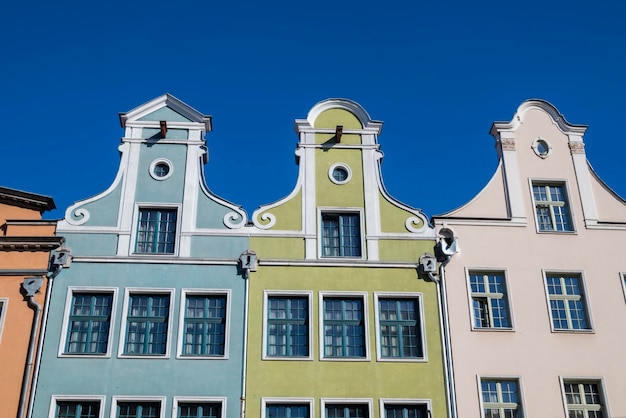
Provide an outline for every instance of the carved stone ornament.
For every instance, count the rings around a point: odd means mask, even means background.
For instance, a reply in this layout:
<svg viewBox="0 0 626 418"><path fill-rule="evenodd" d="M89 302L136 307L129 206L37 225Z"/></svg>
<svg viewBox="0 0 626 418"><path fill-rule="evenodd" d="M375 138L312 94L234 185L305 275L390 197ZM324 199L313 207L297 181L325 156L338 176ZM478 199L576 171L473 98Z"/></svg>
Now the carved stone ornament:
<svg viewBox="0 0 626 418"><path fill-rule="evenodd" d="M501 147L503 151L515 151L515 140L513 139L501 139L500 142Z"/></svg>
<svg viewBox="0 0 626 418"><path fill-rule="evenodd" d="M583 154L585 153L584 148L584 143L582 142L570 142L569 145L570 150L572 154Z"/></svg>

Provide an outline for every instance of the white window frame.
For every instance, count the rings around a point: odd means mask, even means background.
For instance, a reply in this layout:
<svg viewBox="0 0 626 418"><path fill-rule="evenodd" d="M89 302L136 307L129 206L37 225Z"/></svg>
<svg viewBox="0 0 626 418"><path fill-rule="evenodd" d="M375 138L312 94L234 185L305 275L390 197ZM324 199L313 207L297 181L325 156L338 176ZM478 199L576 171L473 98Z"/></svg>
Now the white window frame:
<svg viewBox="0 0 626 418"><path fill-rule="evenodd" d="M117 310L118 287L84 286L69 286L67 290L63 320L63 326L58 351L58 357L89 358L111 358L113 343ZM72 305L72 298L75 293L93 293L112 294L112 302L109 329L109 334L107 344L107 350L105 354L92 354L66 353L65 348L67 341L69 322L69 318Z"/></svg>
<svg viewBox="0 0 626 418"><path fill-rule="evenodd" d="M368 292L347 292L325 291L320 291L318 299L319 313L318 311L319 337L319 351L320 361L334 361L355 362L370 361L371 359L369 337L370 339L369 326ZM324 298L328 298L361 298L363 305L364 337L364 341L365 357L325 357L324 352Z"/></svg>
<svg viewBox="0 0 626 418"><path fill-rule="evenodd" d="M309 418L315 418L314 403L314 399L305 397L300 398L282 397L262 397L261 400L261 418L267 418L266 410L268 405L277 404L300 405L307 405L309 408Z"/></svg>
<svg viewBox="0 0 626 418"><path fill-rule="evenodd" d="M367 405L368 411L368 418L374 418L373 411L373 398L320 398L320 418L326 418L325 411L327 404L350 404Z"/></svg>
<svg viewBox="0 0 626 418"><path fill-rule="evenodd" d="M178 396L173 396L173 403L172 418L178 418L178 407L180 403L217 403L221 404L221 411L220 418L224 418L227 417L226 410L227 398L223 397L200 397Z"/></svg>
<svg viewBox="0 0 626 418"><path fill-rule="evenodd" d="M480 414L480 418L484 417L484 408L485 408L483 400L482 385L482 380L505 381L514 381L517 383L518 391L518 397L519 401L518 405L518 409L520 413L520 418L524 418L526 416L525 411L524 397L522 380L521 376L505 376L483 375L477 375L477 385L479 402ZM501 405L505 405L503 402Z"/></svg>
<svg viewBox="0 0 626 418"><path fill-rule="evenodd" d="M156 203L142 202L140 203L135 203L133 214L133 220L131 230L131 241L129 254L135 257L175 257L179 255L182 223L182 204L172 204ZM163 210L176 210L177 215L176 224L176 230L174 248L174 252L170 253L140 253L136 251L136 247L140 210L150 210L148 209Z"/></svg>
<svg viewBox="0 0 626 418"><path fill-rule="evenodd" d="M165 418L165 414L166 396L113 396L112 399L110 413L110 418L117 418L117 407L119 402L160 402L160 409L159 418Z"/></svg>
<svg viewBox="0 0 626 418"><path fill-rule="evenodd" d="M58 402L82 402L80 401L89 402L99 402L99 409L98 416L104 418L104 410L105 396L101 395L52 395L50 403L48 418L56 418L56 407Z"/></svg>
<svg viewBox="0 0 626 418"><path fill-rule="evenodd" d="M9 300L8 298L0 298L0 305L1 309L0 316L0 341L1 343L4 326Z"/></svg>
<svg viewBox="0 0 626 418"><path fill-rule="evenodd" d="M227 360L229 357L230 330L232 289L212 289L190 288L183 288L181 291L178 328L177 351L176 358L186 360ZM207 296L213 295L226 297L225 318L224 355L182 355L185 330L184 326L186 310L186 299L188 295Z"/></svg>
<svg viewBox="0 0 626 418"><path fill-rule="evenodd" d="M424 309L423 297L423 293L419 292L374 292L374 307L375 321L376 343L376 357L377 361L386 362L428 362L428 357L426 339L426 333ZM422 349L422 357L408 357L390 358L382 356L381 337L380 322L379 299L384 299L388 298L399 299L408 299L417 300L418 306L416 313L418 317Z"/></svg>
<svg viewBox="0 0 626 418"><path fill-rule="evenodd" d="M427 398L409 398L405 399L401 398L379 398L379 418L386 418L385 411L385 407L388 405L407 405L426 406L429 416L432 416L432 400Z"/></svg>
<svg viewBox="0 0 626 418"><path fill-rule="evenodd" d="M333 260L339 262L348 262L352 260L361 260L366 259L367 254L365 243L365 227L364 223L365 221L363 208L353 207L317 207L317 213L318 259L329 260ZM359 226L361 257L345 256L339 256L335 257L327 256L323 256L323 240L322 235L323 227L322 216L325 214L358 214L359 218Z"/></svg>
<svg viewBox="0 0 626 418"><path fill-rule="evenodd" d="M586 281L582 271L572 270L557 270L551 269L549 270L542 270L542 276L545 296L546 298L546 305L550 322L550 328L553 333L594 333L594 327L592 318L591 305L586 286ZM584 303L585 314L587 315L587 321L590 327L586 329L575 329L571 328L563 329L556 329L554 326L554 322L552 314L552 310L550 304L550 295L548 291L547 276L560 275L565 276L567 275L578 276L580 280L580 288L582 289L582 293L581 297ZM568 313L569 311L569 307L567 307Z"/></svg>
<svg viewBox="0 0 626 418"><path fill-rule="evenodd" d="M557 234L574 234L577 232L576 228L576 224L574 216L570 190L567 179L545 179L529 178L529 188L535 222L536 233ZM537 214L537 200L535 202L533 186L543 186L562 186L564 190L570 218L571 230L566 231L552 230L540 230ZM551 209L551 217L553 217L553 212ZM551 207L555 205L548 205Z"/></svg>
<svg viewBox="0 0 626 418"><path fill-rule="evenodd" d="M470 326L472 331L485 332L515 332L515 324L513 312L513 304L510 291L508 272L506 268L489 267L485 268L481 267L477 268L465 268L466 286L469 304L469 310ZM504 281L503 286L506 292L503 296L507 305L508 310L509 320L511 326L507 328L497 327L476 327L473 306L473 295L470 278L471 274L477 274L475 273L502 274ZM490 313L491 315L491 306L489 306Z"/></svg>
<svg viewBox="0 0 626 418"><path fill-rule="evenodd" d="M602 377L593 376L591 377L573 377L559 376L563 405L566 417L569 416L569 410L566 397L564 385L572 383L577 384L597 384L600 392L601 404L602 412L605 417L610 417L612 416L610 412L603 380ZM590 409L575 409L578 410L587 411Z"/></svg>
<svg viewBox="0 0 626 418"><path fill-rule="evenodd" d="M626 302L626 272L623 272L619 273L620 280L622 289L624 293L625 300ZM1 323L0 325L1 327ZM1 337L1 333L0 335Z"/></svg>
<svg viewBox="0 0 626 418"><path fill-rule="evenodd" d="M174 167L170 160L163 158L158 158L153 161L150 165L149 169L149 173L152 178L158 181L162 181L167 179L172 176L174 171ZM169 172L165 176L159 177L155 174L155 169L158 164L164 164L168 166Z"/></svg>
<svg viewBox="0 0 626 418"><path fill-rule="evenodd" d="M263 301L263 333L262 342L263 346L262 355L262 360L274 360L305 361L313 361L313 291L264 290ZM270 356L267 354L268 318L268 298L273 296L284 297L306 297L308 304L308 352L309 352L308 356L303 357L285 356Z"/></svg>
<svg viewBox="0 0 626 418"><path fill-rule="evenodd" d="M144 359L165 358L169 358L171 354L171 344L173 317L175 289L171 288L136 288L125 288L124 299L121 318L120 332L120 336L118 344L118 353L117 358L129 358ZM124 354L124 349L127 336L128 309L131 294L145 294L149 295L154 294L169 294L170 298L168 317L166 352L162 355L142 355Z"/></svg>
<svg viewBox="0 0 626 418"><path fill-rule="evenodd" d="M343 185L349 182L352 178L352 172L350 168L346 163L342 162L338 162L330 166L328 172L328 176L331 182L338 185ZM346 179L343 181L336 180L333 175L336 168L343 169L346 171L347 175Z"/></svg>

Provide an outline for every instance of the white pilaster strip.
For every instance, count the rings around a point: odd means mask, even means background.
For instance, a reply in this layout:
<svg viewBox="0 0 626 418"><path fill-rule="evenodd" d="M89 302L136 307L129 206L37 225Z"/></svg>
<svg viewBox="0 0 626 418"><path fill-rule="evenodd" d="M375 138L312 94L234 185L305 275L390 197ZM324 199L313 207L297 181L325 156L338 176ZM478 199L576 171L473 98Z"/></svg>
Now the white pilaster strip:
<svg viewBox="0 0 626 418"><path fill-rule="evenodd" d="M525 222L526 217L522 192L522 185L516 151L515 152L514 137L511 132L500 132L501 138L502 155L506 192L508 197L509 213L512 221L517 222ZM505 144L502 143L504 140Z"/></svg>
<svg viewBox="0 0 626 418"><path fill-rule="evenodd" d="M585 153L584 152L584 144L581 136L569 134L569 141L573 163L578 185L578 189L582 205L585 224L587 227L598 224L598 216L596 203L593 193L591 180Z"/></svg>
<svg viewBox="0 0 626 418"><path fill-rule="evenodd" d="M139 158L141 148L141 144L133 142L129 144L129 154L125 171L121 201L120 222L120 232L118 238L118 242L117 255L127 256L132 252L130 247L133 221L134 217L135 200L137 180L138 176Z"/></svg>
<svg viewBox="0 0 626 418"><path fill-rule="evenodd" d="M380 217L380 203L377 176L379 172L377 168L378 161L377 156L378 151L371 149L362 149L363 176L364 190L365 220L365 226L367 255L367 259L371 261L379 261L378 240L367 238L373 236L377 237L381 234ZM373 142L373 135L363 135L362 142L367 143Z"/></svg>
<svg viewBox="0 0 626 418"><path fill-rule="evenodd" d="M191 253L191 234L197 224L197 210L199 187L200 178L199 173L200 165L199 160L200 156L199 147L187 145L187 154L183 198L180 241L179 255L183 257L189 257Z"/></svg>
<svg viewBox="0 0 626 418"><path fill-rule="evenodd" d="M305 259L309 260L313 260L317 258L317 226L318 218L316 206L315 156L316 148L306 148L304 151L304 158L301 159L300 164L305 164L304 169L304 182L302 186L303 209L305 240ZM302 143L313 143L315 134L314 133L303 133Z"/></svg>

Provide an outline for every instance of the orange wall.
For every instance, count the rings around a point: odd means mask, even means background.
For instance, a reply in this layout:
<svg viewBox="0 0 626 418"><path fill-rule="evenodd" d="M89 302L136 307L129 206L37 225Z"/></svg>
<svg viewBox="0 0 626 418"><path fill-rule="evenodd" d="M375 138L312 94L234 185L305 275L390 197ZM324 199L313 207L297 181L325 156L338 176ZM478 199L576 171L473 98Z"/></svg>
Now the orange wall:
<svg viewBox="0 0 626 418"><path fill-rule="evenodd" d="M13 417L17 415L20 394L25 367L31 329L34 318L34 310L30 308L20 292L21 286L25 276L9 276L0 274L0 299L4 300L2 315L4 319L0 334L0 417ZM0 204L0 236L55 236L55 224L47 221L37 224L41 217L39 211L10 206L5 204ZM0 272L8 270L46 270L48 266L49 253L44 251L0 251ZM43 307L47 282L46 281L34 299ZM15 225L5 224L7 220L32 220L34 223Z"/></svg>

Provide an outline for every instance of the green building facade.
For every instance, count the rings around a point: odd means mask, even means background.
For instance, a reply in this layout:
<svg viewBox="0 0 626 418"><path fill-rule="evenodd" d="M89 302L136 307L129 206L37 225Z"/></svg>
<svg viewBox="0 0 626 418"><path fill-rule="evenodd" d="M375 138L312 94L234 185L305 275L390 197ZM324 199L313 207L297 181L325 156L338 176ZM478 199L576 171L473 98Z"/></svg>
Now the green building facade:
<svg viewBox="0 0 626 418"><path fill-rule="evenodd" d="M259 208L252 216L250 247L258 256L258 265L249 275L248 332L244 402L246 418L418 418L447 416L441 324L436 282L424 280L417 270L420 256L434 251L436 235L424 214L393 199L385 190L381 176L381 152L377 141L383 124L373 120L359 104L345 99L329 99L315 105L304 120L296 120L295 130L299 136L296 157L299 168L298 181L292 193L282 200Z"/></svg>

